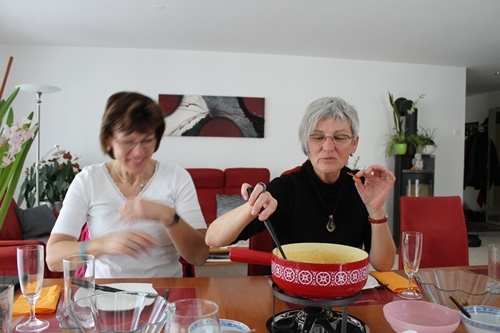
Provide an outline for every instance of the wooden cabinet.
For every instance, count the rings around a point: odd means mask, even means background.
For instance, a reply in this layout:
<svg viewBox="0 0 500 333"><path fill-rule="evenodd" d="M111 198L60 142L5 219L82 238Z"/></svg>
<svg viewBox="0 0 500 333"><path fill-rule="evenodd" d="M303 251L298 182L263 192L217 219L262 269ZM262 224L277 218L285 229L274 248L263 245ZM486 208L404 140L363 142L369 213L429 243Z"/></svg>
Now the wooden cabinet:
<svg viewBox="0 0 500 333"><path fill-rule="evenodd" d="M433 155L423 155L422 158L424 163L423 170L412 170L412 155L395 155L395 167L394 172L396 179L394 189L393 220L393 238L397 246L399 245L400 231L400 196L434 196L434 179L435 159Z"/></svg>

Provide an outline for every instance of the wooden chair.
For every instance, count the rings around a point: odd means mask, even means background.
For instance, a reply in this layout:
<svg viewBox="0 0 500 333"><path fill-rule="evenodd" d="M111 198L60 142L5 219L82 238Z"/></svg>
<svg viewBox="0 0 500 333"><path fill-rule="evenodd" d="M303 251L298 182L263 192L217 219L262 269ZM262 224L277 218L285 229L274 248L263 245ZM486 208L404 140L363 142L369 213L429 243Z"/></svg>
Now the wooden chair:
<svg viewBox="0 0 500 333"><path fill-rule="evenodd" d="M399 260L398 265L399 269L404 269L403 264L401 246L401 236L404 231L418 231L423 233L423 247L420 268L425 268L457 266L469 266L468 240L468 236L461 198L456 196L416 197L400 196L400 241Z"/></svg>

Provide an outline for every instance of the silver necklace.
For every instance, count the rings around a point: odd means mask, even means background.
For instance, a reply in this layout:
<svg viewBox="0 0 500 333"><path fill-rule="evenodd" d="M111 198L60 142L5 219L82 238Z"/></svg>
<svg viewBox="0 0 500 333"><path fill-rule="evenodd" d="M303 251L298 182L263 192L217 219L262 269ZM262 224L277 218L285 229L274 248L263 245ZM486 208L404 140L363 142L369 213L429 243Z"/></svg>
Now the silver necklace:
<svg viewBox="0 0 500 333"><path fill-rule="evenodd" d="M119 178L120 182L121 182L131 187L138 186L140 187L140 191L142 191L145 186L144 181L144 179L147 177L142 177L142 181L141 184L137 185L138 184L131 184L125 180L119 171L117 166L116 163L113 163L114 167L116 173ZM146 170L146 176L149 174L149 163L148 166Z"/></svg>

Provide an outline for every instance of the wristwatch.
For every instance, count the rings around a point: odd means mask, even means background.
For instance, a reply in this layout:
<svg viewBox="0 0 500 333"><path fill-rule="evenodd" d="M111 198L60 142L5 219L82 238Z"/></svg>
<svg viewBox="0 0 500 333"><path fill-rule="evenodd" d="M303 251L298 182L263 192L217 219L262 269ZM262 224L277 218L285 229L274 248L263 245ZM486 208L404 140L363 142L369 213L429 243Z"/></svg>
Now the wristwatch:
<svg viewBox="0 0 500 333"><path fill-rule="evenodd" d="M180 219L179 215L176 213L174 213L174 216L171 222L167 225L164 226L167 227L167 228L173 226L173 225L178 223Z"/></svg>

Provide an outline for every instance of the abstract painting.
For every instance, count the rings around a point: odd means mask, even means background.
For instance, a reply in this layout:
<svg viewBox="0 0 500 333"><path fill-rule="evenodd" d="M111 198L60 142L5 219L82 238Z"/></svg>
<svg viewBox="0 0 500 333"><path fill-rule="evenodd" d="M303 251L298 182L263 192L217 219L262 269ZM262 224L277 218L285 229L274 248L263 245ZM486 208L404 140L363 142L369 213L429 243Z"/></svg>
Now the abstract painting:
<svg viewBox="0 0 500 333"><path fill-rule="evenodd" d="M167 126L165 133L168 136L200 136L233 137L264 138L264 125L265 121L264 112L264 98L248 97L211 96L197 95L183 95L159 94L159 103L163 110Z"/></svg>

